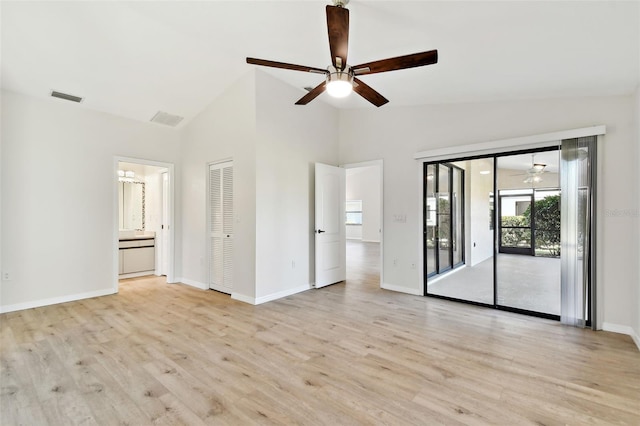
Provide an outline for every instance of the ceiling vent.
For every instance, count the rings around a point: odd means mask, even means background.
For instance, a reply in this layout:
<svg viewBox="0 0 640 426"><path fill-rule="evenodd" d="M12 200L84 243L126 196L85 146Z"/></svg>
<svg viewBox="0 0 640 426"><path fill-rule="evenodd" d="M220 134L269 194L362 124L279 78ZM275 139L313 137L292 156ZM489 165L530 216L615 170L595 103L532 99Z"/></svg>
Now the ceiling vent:
<svg viewBox="0 0 640 426"><path fill-rule="evenodd" d="M53 90L52 90L50 95L53 97L70 101L74 102L79 103L83 101L83 99L84 98L73 95Z"/></svg>
<svg viewBox="0 0 640 426"><path fill-rule="evenodd" d="M184 118L179 116L167 113L162 111L158 111L151 120L151 122L157 123L174 127L178 125Z"/></svg>

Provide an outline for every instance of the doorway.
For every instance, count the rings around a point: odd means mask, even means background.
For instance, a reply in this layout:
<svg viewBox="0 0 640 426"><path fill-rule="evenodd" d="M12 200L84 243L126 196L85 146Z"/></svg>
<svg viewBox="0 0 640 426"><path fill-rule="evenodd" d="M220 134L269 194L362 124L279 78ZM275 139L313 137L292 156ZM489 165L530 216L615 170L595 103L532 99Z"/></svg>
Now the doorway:
<svg viewBox="0 0 640 426"><path fill-rule="evenodd" d="M114 288L117 293L120 279L131 278L147 275L166 275L168 283L175 282L173 265L174 261L173 205L174 195L173 177L174 168L173 164L133 158L115 157L114 162L115 173L114 206Z"/></svg>
<svg viewBox="0 0 640 426"><path fill-rule="evenodd" d="M347 282L368 285L374 285L380 289L382 282L383 207L382 203L383 177L383 164L381 160L349 164L343 166L346 170L345 187L345 218L344 223L346 239L346 264Z"/></svg>

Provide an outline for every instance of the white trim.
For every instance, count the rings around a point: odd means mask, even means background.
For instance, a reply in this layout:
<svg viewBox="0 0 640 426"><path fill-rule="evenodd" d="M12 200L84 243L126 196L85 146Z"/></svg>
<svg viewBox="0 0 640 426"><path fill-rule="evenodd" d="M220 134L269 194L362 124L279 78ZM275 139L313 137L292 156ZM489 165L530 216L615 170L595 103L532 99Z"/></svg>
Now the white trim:
<svg viewBox="0 0 640 426"><path fill-rule="evenodd" d="M207 290L210 288L205 284L198 281L197 281L182 277L181 277L176 280L180 283L194 287L203 290Z"/></svg>
<svg viewBox="0 0 640 426"><path fill-rule="evenodd" d="M149 271L145 271L132 273L123 274L119 275L119 280L123 279L136 278L146 276L159 276L154 273L154 269Z"/></svg>
<svg viewBox="0 0 640 426"><path fill-rule="evenodd" d="M628 335L631 337L640 351L640 336L634 331L632 327L616 324L605 322L603 322L602 326L602 330L605 331L611 332Z"/></svg>
<svg viewBox="0 0 640 426"><path fill-rule="evenodd" d="M380 243L380 240L367 240L361 239L362 242L373 243Z"/></svg>
<svg viewBox="0 0 640 426"><path fill-rule="evenodd" d="M300 286L264 296L259 297L255 299L255 304L260 304L275 300L289 296L295 294L309 290L313 288L310 284L306 284Z"/></svg>
<svg viewBox="0 0 640 426"><path fill-rule="evenodd" d="M379 166L380 176L380 218L379 241L371 241L380 243L380 272L379 276L380 288L383 288L384 272L384 163L382 159L377 160L373 160L355 163L350 163L339 166L345 168L345 169L374 166ZM315 284L313 284L314 288Z"/></svg>
<svg viewBox="0 0 640 426"><path fill-rule="evenodd" d="M398 292L414 295L421 296L423 296L423 291L420 289L411 288L384 283L382 283L381 286L382 289Z"/></svg>
<svg viewBox="0 0 640 426"><path fill-rule="evenodd" d="M113 291L113 287L105 289L82 293L33 301L4 306L0 306L0 313L5 313L22 310L70 302L97 297L115 294L118 293Z"/></svg>
<svg viewBox="0 0 640 426"><path fill-rule="evenodd" d="M253 297L248 296L235 292L231 293L231 298L239 301L253 305L256 305L256 299Z"/></svg>
<svg viewBox="0 0 640 426"><path fill-rule="evenodd" d="M469 157L473 156L494 154L508 151L512 148L516 150L539 148L559 145L561 140L581 137L602 135L606 134L606 125L600 125L589 127L548 133L479 143L428 150L415 153L413 159L420 160L437 161L450 159L456 156L460 156Z"/></svg>
<svg viewBox="0 0 640 426"><path fill-rule="evenodd" d="M232 293L230 298L254 305L257 305L272 301L305 291L309 290L313 288L313 284L306 284L293 288L274 293L256 298L251 297L237 293Z"/></svg>

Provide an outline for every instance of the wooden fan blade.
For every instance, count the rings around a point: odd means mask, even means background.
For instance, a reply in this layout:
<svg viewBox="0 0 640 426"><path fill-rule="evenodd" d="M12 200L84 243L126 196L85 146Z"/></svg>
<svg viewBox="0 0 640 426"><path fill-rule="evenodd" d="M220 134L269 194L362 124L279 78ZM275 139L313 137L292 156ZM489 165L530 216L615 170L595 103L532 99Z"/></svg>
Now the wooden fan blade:
<svg viewBox="0 0 640 426"><path fill-rule="evenodd" d="M351 67L355 75L363 75L384 72L404 69L423 66L437 63L438 59L438 55L437 50L432 50L430 51L412 54L366 63Z"/></svg>
<svg viewBox="0 0 640 426"><path fill-rule="evenodd" d="M355 86L354 84L353 90L375 106L379 107L389 102L388 100L379 93L358 79L354 77Z"/></svg>
<svg viewBox="0 0 640 426"><path fill-rule="evenodd" d="M349 27L349 10L343 7L333 6L328 5L326 8L328 35L332 62L335 67L340 70L345 69L347 62Z"/></svg>
<svg viewBox="0 0 640 426"><path fill-rule="evenodd" d="M326 87L326 81L323 81L323 82L314 88L308 93L296 102L296 105L305 105L307 104L325 91Z"/></svg>
<svg viewBox="0 0 640 426"><path fill-rule="evenodd" d="M247 57L245 61L249 64L278 68L299 71L326 74L329 72L325 69L293 64L286 63L267 60L259 59Z"/></svg>

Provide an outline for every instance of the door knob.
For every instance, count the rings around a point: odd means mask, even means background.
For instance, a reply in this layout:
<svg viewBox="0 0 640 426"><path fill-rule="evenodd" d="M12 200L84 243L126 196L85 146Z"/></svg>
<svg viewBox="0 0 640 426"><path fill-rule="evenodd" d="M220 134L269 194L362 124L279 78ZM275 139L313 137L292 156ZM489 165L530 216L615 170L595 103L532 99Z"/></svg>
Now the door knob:
<svg viewBox="0 0 640 426"><path fill-rule="evenodd" d="M318 234L323 233L327 232L326 231L318 229L317 232Z"/></svg>

